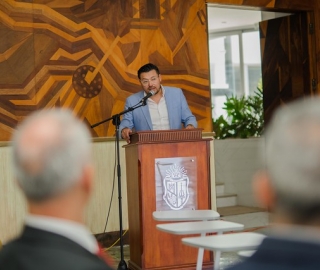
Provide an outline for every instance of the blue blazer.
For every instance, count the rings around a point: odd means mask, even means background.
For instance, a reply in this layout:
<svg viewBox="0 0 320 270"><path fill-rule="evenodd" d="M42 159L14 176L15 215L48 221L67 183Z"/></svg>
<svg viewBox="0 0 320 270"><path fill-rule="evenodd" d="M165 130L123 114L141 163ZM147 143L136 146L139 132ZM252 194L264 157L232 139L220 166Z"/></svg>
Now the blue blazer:
<svg viewBox="0 0 320 270"><path fill-rule="evenodd" d="M165 87L165 99L167 107L169 119L170 129L182 129L182 123L185 127L190 124L197 128L197 122L195 117L190 110L187 103L185 96L180 88L170 87ZM119 129L120 134L121 130L126 127L136 131L151 130L153 129L151 118L148 107L147 105L138 108L134 110L123 115L123 118L120 124ZM125 110L139 103L144 96L144 91L141 91L128 97L125 104Z"/></svg>

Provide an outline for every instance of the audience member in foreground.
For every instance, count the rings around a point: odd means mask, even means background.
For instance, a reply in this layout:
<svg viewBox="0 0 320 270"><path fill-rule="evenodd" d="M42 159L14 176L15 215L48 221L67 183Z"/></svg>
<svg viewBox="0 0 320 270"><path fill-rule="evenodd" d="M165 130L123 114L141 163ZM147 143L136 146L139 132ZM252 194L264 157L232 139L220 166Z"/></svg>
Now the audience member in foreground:
<svg viewBox="0 0 320 270"><path fill-rule="evenodd" d="M270 235L265 239L257 250L252 256L240 263L233 266L228 270L278 270L292 270L299 269L304 270L319 269L320 265L320 99L314 97L296 101L279 109L274 116L265 134L265 152L266 170L257 173L253 186L259 201L273 213L273 223L270 227Z"/></svg>
<svg viewBox="0 0 320 270"><path fill-rule="evenodd" d="M26 198L28 211L22 233L18 238L4 245L0 252L0 269L7 270L73 270L107 270L112 269L103 258L98 256L100 249L94 237L84 225L83 216L85 207L90 196L93 185L93 169L91 157L91 140L89 132L83 123L74 117L70 111L63 109L54 109L36 112L25 120L18 128L13 136L13 168L16 175L16 179Z"/></svg>

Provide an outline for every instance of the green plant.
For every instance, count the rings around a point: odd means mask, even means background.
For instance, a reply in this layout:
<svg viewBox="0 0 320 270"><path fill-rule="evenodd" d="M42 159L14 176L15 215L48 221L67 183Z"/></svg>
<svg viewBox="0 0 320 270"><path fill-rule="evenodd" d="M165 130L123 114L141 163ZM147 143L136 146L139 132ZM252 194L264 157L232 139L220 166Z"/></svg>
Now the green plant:
<svg viewBox="0 0 320 270"><path fill-rule="evenodd" d="M244 97L245 96L240 97L232 96L227 98L226 102L224 103L225 107L222 109L226 110L227 115L226 117L222 116L213 121L215 136L216 139L237 138L241 138L256 137L260 136L263 130L264 123L263 116L263 95L262 88L259 84L256 91L254 96Z"/></svg>

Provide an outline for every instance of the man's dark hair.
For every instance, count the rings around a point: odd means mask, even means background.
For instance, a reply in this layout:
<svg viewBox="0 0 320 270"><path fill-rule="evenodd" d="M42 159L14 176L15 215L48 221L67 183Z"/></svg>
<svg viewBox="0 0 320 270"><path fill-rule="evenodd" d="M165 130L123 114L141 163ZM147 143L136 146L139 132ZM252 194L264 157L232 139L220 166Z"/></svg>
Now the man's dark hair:
<svg viewBox="0 0 320 270"><path fill-rule="evenodd" d="M147 63L149 64L146 64L141 67L140 68L138 71L138 77L140 81L140 77L141 73L150 72L148 71L155 70L159 76L160 72L157 66L151 63Z"/></svg>

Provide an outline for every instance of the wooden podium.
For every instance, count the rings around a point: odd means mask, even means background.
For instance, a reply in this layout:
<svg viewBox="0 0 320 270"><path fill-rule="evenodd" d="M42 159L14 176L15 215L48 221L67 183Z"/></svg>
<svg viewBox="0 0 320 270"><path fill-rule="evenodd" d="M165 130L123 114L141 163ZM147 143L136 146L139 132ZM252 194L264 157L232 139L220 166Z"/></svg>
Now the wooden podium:
<svg viewBox="0 0 320 270"><path fill-rule="evenodd" d="M156 224L161 223L153 220L152 213L157 210L207 209L211 209L210 192L210 139L202 139L202 129L186 129L182 130L144 131L132 134L131 143L125 146L127 182L128 210L130 239L130 258L128 266L131 270L140 269L195 269L197 258L197 249L182 244L181 239L186 236L171 235L160 231L156 229ZM205 251L203 269L212 269L213 258L212 253Z"/></svg>

